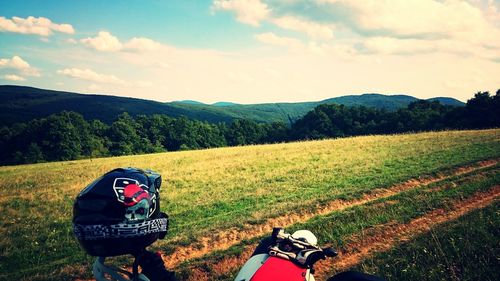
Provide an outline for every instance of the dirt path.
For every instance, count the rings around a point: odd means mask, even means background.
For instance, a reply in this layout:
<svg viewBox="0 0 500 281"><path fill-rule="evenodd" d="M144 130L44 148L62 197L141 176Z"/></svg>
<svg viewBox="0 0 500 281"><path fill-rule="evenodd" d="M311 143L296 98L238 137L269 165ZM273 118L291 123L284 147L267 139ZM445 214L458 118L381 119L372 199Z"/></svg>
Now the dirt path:
<svg viewBox="0 0 500 281"><path fill-rule="evenodd" d="M390 249L399 242L409 240L418 235L426 232L440 224L454 220L476 209L484 208L500 198L500 185L496 185L486 192L478 192L471 197L465 200L457 201L452 205L451 210L437 209L420 217L413 220L406 224L388 224L379 226L369 233L362 236L353 236L350 243L340 252L338 257L329 260L321 261L316 264L316 280L325 280L334 267L337 270L345 270L357 264L362 260L376 252L382 252ZM249 245L244 248L240 256L233 256L214 262L208 262L202 266L190 268L190 275L188 280L193 281L198 281L211 280L216 276L222 276L236 269L241 267L250 256L256 245ZM210 274L205 270L210 269Z"/></svg>
<svg viewBox="0 0 500 281"><path fill-rule="evenodd" d="M473 197L455 203L452 210L448 211L441 209L435 210L419 218L413 220L406 224L401 224L385 225L375 231L370 235L361 237L357 237L341 252L337 258L318 262L316 269L316 274L317 280L325 280L328 275L334 268L339 271L347 269L357 264L362 260L376 252L383 252L389 250L395 245L402 241L406 241L418 235L426 232L440 224L457 219L473 210L483 208L491 204L500 197L500 185L497 185L487 192L476 193Z"/></svg>
<svg viewBox="0 0 500 281"><path fill-rule="evenodd" d="M192 244L184 247L179 247L171 254L164 258L166 267L173 268L182 262L191 259L198 258L217 250L224 250L245 240L264 235L271 232L274 226L286 227L296 223L306 221L315 216L322 215L367 203L375 200L392 196L398 193L412 189L420 186L424 186L453 177L473 172L478 170L496 165L500 161L497 159L478 162L472 165L463 166L437 176L409 180L403 183L387 188L376 189L359 199L353 200L335 200L330 202L326 205L309 212L295 213L284 216L269 219L258 225L247 225L240 229L234 228L217 233L208 237L204 237Z"/></svg>

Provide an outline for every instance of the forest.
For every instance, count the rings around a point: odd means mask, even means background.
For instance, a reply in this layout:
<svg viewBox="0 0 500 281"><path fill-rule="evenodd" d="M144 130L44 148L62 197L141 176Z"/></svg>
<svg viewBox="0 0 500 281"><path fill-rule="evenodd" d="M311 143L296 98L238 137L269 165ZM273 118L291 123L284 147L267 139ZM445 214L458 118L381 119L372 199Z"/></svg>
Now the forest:
<svg viewBox="0 0 500 281"><path fill-rule="evenodd" d="M478 92L462 107L443 105L436 101L421 100L413 102L406 107L395 111L358 106L351 107L337 104L322 104L316 107L291 125L279 122L271 123L261 123L246 119L238 119L228 123L213 123L189 119L185 117L173 118L161 114L132 116L125 112L118 116L115 121L108 125L98 120L85 120L82 115L68 110L42 118L23 123L0 127L0 165L6 165L57 161L101 157L211 148L217 147L272 143L377 134L386 134L457 129L479 129L500 127L500 88L493 96L488 92Z"/></svg>

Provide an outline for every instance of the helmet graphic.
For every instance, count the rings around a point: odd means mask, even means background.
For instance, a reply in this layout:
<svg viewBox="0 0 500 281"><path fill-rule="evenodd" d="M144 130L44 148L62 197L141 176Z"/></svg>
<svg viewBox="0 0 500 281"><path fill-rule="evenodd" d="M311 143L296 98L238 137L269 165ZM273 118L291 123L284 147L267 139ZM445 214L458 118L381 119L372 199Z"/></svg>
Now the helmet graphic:
<svg viewBox="0 0 500 281"><path fill-rule="evenodd" d="M73 212L73 232L84 250L92 256L107 257L128 254L136 255L158 239L164 238L168 229L168 216L160 211L160 199L159 190L161 183L161 176L155 172L133 168L118 168L107 173L93 182L80 192L75 201Z"/></svg>

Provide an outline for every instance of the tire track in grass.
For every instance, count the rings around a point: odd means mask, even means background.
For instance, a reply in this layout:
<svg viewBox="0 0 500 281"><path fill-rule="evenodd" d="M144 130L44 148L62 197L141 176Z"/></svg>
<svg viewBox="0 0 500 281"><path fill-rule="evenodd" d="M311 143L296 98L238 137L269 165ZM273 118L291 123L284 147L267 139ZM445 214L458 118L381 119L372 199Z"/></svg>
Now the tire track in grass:
<svg viewBox="0 0 500 281"><path fill-rule="evenodd" d="M316 271L316 276L318 280L326 280L329 275L333 270L340 271L348 269L356 265L369 256L377 252L382 252L387 251L399 243L410 240L416 236L427 232L439 225L449 221L455 220L474 210L484 208L491 204L496 200L500 198L500 185L496 185L486 192L477 192L472 197L454 203L451 210L437 209L428 213L423 216L412 220L408 223L404 224L394 224L384 225L374 230L372 234L361 236L354 236L351 242L341 251L337 257L329 260L323 260L317 263L315 267Z"/></svg>
<svg viewBox="0 0 500 281"><path fill-rule="evenodd" d="M409 240L418 235L429 231L433 228L439 225L456 219L474 210L486 207L491 204L496 200L500 198L500 185L495 185L485 192L477 192L467 199L454 201L449 209L436 209L420 217L416 218L405 224L391 223L377 226L369 232L362 235L354 235L349 238L350 242L340 251L338 256L332 259L319 261L315 266L316 273L315 274L316 280L326 280L334 270L339 271L345 270L356 265L364 259L377 252L381 252L389 250L394 246L401 242ZM209 261L200 267L189 267L189 272L188 281L197 281L214 280L219 276L227 276L229 273L242 267L245 262L249 259L257 244L245 246L239 255L227 257L217 261ZM208 272L205 268L210 268ZM330 245L323 245L326 247Z"/></svg>
<svg viewBox="0 0 500 281"><path fill-rule="evenodd" d="M445 173L432 177L413 179L407 181L388 188L381 188L372 190L370 194L363 195L360 199L348 200L334 200L319 208L310 211L298 213L294 213L284 216L269 219L262 223L257 225L247 225L242 228L234 228L216 233L210 236L200 238L199 240L185 247L177 247L172 254L164 257L165 265L170 268L174 268L184 261L201 257L214 251L223 250L227 249L243 240L248 240L271 232L273 227L277 225L284 227L292 225L296 223L306 221L318 215L322 215L352 207L365 204L372 201L389 197L402 192L421 186L425 186L454 177L470 173L482 169L494 166L499 162L497 158L478 162L474 164L459 167Z"/></svg>

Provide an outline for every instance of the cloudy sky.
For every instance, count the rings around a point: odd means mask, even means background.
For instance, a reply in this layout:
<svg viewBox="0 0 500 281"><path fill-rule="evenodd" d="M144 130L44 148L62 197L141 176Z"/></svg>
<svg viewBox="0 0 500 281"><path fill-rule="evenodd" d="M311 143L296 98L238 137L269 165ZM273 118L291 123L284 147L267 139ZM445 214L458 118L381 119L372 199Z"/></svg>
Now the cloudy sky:
<svg viewBox="0 0 500 281"><path fill-rule="evenodd" d="M466 102L477 90L495 92L500 86L500 0L216 0L74 1L2 1L0 12L0 84L12 84L86 93L100 93L165 101L190 99L210 103L218 101L245 103L312 101L350 94L374 92L388 94L404 93L421 98L449 96Z"/></svg>

